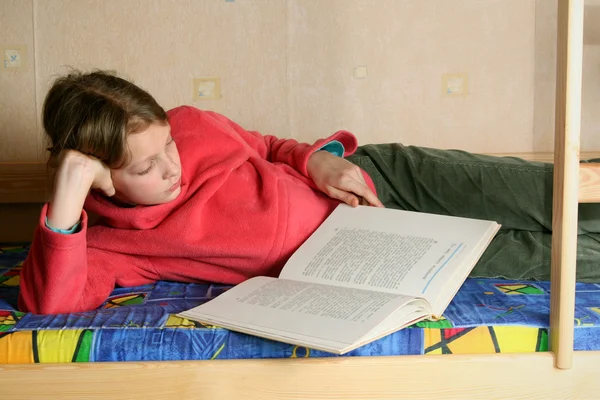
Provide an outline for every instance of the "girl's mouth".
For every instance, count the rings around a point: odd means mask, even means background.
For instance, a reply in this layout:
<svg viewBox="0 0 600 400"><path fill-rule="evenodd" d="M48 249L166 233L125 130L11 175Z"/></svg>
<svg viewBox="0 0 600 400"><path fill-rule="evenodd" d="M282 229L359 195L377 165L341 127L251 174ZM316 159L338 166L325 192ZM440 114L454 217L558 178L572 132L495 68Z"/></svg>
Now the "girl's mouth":
<svg viewBox="0 0 600 400"><path fill-rule="evenodd" d="M181 178L179 178L175 184L170 188L168 190L169 192L173 192L178 188L181 186Z"/></svg>

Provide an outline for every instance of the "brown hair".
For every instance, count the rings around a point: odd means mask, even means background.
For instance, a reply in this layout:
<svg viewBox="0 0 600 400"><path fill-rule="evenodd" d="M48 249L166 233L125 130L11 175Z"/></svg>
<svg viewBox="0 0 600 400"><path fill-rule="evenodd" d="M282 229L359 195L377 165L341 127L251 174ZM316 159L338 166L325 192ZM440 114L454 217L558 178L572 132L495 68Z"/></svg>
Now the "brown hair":
<svg viewBox="0 0 600 400"><path fill-rule="evenodd" d="M167 116L164 110L149 93L130 82L104 71L96 71L89 73L74 71L65 76L58 78L53 84L46 97L43 108L43 125L50 142L50 162L64 150L72 149L97 158L111 168L119 168L128 162L129 153L126 144L127 135L143 131L152 123L167 124Z"/></svg>

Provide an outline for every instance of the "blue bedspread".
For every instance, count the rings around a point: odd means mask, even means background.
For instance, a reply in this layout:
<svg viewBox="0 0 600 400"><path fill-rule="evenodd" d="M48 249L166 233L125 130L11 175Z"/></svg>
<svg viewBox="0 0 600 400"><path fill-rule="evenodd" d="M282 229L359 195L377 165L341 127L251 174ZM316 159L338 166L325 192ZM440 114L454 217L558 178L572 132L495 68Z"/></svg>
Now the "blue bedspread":
<svg viewBox="0 0 600 400"><path fill-rule="evenodd" d="M89 312L43 316L17 312L16 307L19 279L19 266L27 254L27 246L19 247L0 247L0 363L169 360L192 360L258 358L323 357L335 355L297 346L276 342L200 324L174 316L179 312L196 306L218 295L230 287L222 285L173 283L162 281L155 284L131 288L117 288L100 308ZM347 356L398 355L433 353L479 353L547 351L550 283L485 279L467 279L440 321L425 321L352 351ZM577 284L575 346L576 350L600 350L600 284Z"/></svg>

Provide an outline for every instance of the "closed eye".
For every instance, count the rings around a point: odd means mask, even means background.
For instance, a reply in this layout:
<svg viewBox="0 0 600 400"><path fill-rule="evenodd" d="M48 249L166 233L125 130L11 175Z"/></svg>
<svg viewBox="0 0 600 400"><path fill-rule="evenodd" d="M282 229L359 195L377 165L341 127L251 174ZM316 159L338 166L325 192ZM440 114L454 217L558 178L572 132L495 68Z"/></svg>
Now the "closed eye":
<svg viewBox="0 0 600 400"><path fill-rule="evenodd" d="M138 173L140 176L148 174L150 172L154 165L154 160L152 160L150 165L147 169L143 171Z"/></svg>
<svg viewBox="0 0 600 400"><path fill-rule="evenodd" d="M148 174L151 170L155 164L155 161L151 159L151 163L149 167L145 170L138 173L136 174L142 176ZM165 147L167 147L174 143L176 143L175 142L172 136L170 136L169 139L165 145Z"/></svg>

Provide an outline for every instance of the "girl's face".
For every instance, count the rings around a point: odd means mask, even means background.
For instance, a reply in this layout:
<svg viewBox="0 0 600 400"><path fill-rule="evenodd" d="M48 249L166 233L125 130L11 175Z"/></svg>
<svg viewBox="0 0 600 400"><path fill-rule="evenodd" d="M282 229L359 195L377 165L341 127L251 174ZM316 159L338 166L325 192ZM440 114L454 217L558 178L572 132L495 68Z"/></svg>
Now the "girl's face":
<svg viewBox="0 0 600 400"><path fill-rule="evenodd" d="M169 125L152 124L142 132L128 135L127 142L131 156L130 162L123 167L111 170L111 175L116 192L115 198L123 202L138 205L152 205L166 203L175 199L181 192L181 165L178 150L171 136Z"/></svg>

